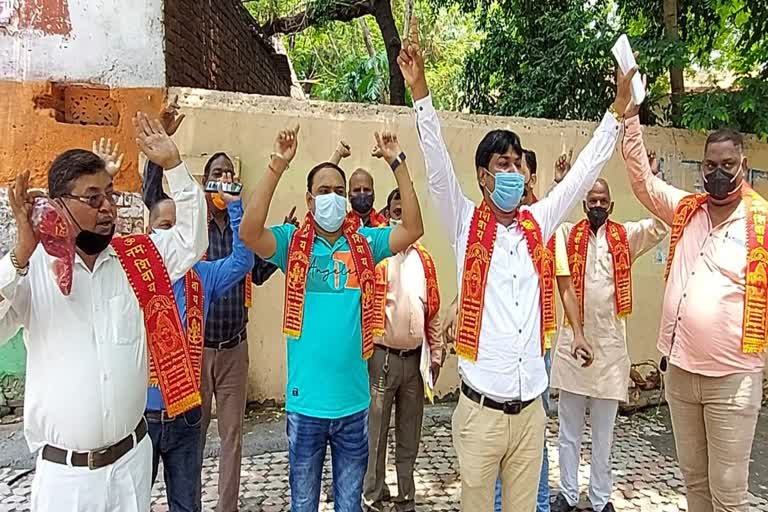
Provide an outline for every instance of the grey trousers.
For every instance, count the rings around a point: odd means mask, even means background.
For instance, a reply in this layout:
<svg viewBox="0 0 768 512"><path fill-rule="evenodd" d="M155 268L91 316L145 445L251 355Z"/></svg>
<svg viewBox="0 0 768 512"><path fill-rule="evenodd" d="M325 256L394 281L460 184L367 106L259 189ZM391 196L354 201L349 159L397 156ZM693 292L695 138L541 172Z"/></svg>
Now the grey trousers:
<svg viewBox="0 0 768 512"><path fill-rule="evenodd" d="M396 442L395 459L398 488L397 497L393 499L397 512L415 511L415 486L413 474L420 442L424 407L424 395L423 380L420 373L420 353L403 358L377 347L369 362L369 371L371 402L369 413L369 458L364 484L364 502L370 510L378 511L382 509L382 503L388 496L388 490L385 483L386 473L387 442L393 404L395 407L395 438Z"/></svg>

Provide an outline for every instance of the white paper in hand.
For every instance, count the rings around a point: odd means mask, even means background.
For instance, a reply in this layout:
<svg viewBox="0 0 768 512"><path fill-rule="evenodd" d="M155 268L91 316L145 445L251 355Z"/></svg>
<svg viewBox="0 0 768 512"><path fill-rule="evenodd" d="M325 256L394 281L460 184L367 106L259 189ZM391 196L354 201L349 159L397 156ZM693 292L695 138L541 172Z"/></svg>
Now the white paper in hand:
<svg viewBox="0 0 768 512"><path fill-rule="evenodd" d="M431 369L431 351L427 342L423 341L420 364L420 370L424 385L425 395L431 403L434 403L434 386L433 377Z"/></svg>
<svg viewBox="0 0 768 512"><path fill-rule="evenodd" d="M631 69L636 66L636 61L626 34L622 34L617 41L612 49L612 52L622 72L626 74ZM639 72L634 75L631 84L631 90L633 102L639 106L645 100L646 92Z"/></svg>

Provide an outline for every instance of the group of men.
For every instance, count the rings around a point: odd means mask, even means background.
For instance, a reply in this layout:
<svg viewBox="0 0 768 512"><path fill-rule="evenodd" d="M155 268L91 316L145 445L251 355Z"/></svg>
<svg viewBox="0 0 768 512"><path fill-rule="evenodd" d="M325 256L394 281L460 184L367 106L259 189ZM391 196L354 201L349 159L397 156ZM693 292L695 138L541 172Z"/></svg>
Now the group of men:
<svg viewBox="0 0 768 512"><path fill-rule="evenodd" d="M291 511L317 512L326 451L330 448L335 509L340 512L380 511L391 499L399 512L417 510L413 472L420 440L425 393L430 396L444 359L437 274L432 256L419 242L425 228L406 157L394 133L376 134L373 155L390 168L398 186L387 197L386 217L375 210L373 177L361 168L348 178L339 165L350 149L342 142L329 161L317 164L307 173L306 218L267 228L266 221L277 187L298 152L299 126L278 133L269 161L245 208L230 186L237 179L232 159L218 152L205 165L204 183L216 182L218 192L204 193L186 168L171 137L182 121L173 104L156 121L139 112L134 120L138 145L145 158L143 196L150 213L148 234L114 237L117 196L112 181L121 161L111 144L94 144L94 151L70 150L57 157L48 170L48 197L76 247L71 292L65 295L55 283L60 263L42 247L30 215L39 194L29 190L29 173L19 174L8 194L17 229L16 246L0 261L1 335L11 335L23 325L28 355L24 429L31 449L38 451L31 508L40 511L148 511L151 487L162 459L171 512L201 510L200 473L213 396L217 405L221 449L218 512L238 510L243 417L248 369L247 326L252 289L279 269L285 274L283 329L287 354L286 406ZM478 145L474 163L482 200L477 205L462 193L429 93L415 24L397 60L412 94L429 191L456 257L459 295L446 329L459 357L460 397L452 420L453 444L459 459L462 511L502 511L550 510L545 440L551 340L557 328L555 282L566 314L552 359L551 386L559 389L560 489L551 510L572 511L579 498L578 468L586 408L590 410L593 446L589 498L594 510L611 512L611 438L619 401L626 400L629 374L625 319L633 310L631 263L671 233L659 344L678 453L691 512L746 511L749 456L760 404L766 333L768 243L765 239L766 204L743 179L747 166L741 135L724 129L707 139L701 172L706 194L686 194L654 175L629 89L635 71L617 74L617 97L574 164L564 155L557 161L556 184L542 199L535 198L537 159L510 130L491 130ZM623 125L622 151L634 194L658 219L619 223L610 219L613 208L608 182L598 176L614 152ZM392 406L395 410L397 492L394 496L384 481ZM572 225L563 221L581 199L586 218Z"/></svg>

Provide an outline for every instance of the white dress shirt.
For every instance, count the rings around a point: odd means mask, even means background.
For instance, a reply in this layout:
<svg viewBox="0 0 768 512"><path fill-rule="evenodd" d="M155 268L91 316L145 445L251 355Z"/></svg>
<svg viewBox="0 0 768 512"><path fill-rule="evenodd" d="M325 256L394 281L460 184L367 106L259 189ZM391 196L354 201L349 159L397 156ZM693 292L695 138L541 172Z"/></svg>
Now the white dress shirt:
<svg viewBox="0 0 768 512"><path fill-rule="evenodd" d="M148 354L142 313L132 288L111 245L99 255L91 272L76 255L71 295L65 297L57 286L52 269L53 259L39 246L31 257L27 276L19 277L10 260L10 253L0 260L0 294L4 298L0 326L0 339L7 339L23 326L27 357L27 366L24 418L25 436L32 452L47 444L71 450L90 451L111 445L130 434L136 427L144 412L148 379ZM181 278L202 256L207 247L206 206L204 193L183 164L165 173L177 210L176 227L150 235L165 263L172 283Z"/></svg>
<svg viewBox="0 0 768 512"><path fill-rule="evenodd" d="M495 244L485 291L478 357L476 363L459 358L459 371L463 380L474 389L495 400L531 400L542 394L547 386L547 376L541 352L540 305L539 301L540 291L538 275L529 254L524 234L516 221L508 227L498 224ZM463 194L442 136L438 117L429 96L415 103L418 133L428 175L428 187L446 229L457 259L457 284L461 291L465 252L475 204ZM614 151L619 132L619 123L607 112L588 145L581 152L569 173L547 196L528 208L540 226L544 240L548 240L573 206L585 197Z"/></svg>

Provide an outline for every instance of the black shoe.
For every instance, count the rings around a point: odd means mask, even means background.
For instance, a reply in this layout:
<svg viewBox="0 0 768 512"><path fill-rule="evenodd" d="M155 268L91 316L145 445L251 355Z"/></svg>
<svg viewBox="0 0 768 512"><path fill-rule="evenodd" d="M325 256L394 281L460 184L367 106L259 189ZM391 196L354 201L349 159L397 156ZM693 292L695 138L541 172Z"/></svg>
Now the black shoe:
<svg viewBox="0 0 768 512"><path fill-rule="evenodd" d="M614 506L613 506L611 502L608 502L603 508L601 512L615 512Z"/></svg>
<svg viewBox="0 0 768 512"><path fill-rule="evenodd" d="M566 499L563 494L559 493L556 497L554 501L550 507L551 512L573 512L577 509L575 507L570 505Z"/></svg>

